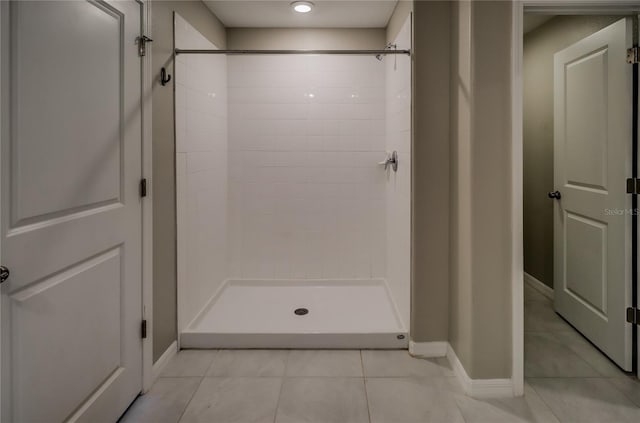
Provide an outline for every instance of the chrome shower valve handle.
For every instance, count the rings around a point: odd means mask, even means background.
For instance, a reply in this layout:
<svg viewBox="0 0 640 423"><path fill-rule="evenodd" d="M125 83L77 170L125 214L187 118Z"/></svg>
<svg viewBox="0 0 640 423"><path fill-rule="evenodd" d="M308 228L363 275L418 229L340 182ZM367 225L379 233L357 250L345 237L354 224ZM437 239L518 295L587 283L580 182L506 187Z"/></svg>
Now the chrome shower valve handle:
<svg viewBox="0 0 640 423"><path fill-rule="evenodd" d="M383 165L386 171L387 169L388 171L389 166L391 166L394 172L397 172L398 166L398 156L397 151L393 151L387 158L386 160L378 163L379 165Z"/></svg>

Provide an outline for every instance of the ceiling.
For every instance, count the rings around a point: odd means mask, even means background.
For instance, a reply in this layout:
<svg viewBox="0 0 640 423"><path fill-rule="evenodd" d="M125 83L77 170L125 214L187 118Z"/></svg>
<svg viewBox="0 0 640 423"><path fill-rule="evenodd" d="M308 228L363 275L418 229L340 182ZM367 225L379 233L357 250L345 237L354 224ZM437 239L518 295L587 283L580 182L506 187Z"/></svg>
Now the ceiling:
<svg viewBox="0 0 640 423"><path fill-rule="evenodd" d="M290 5L293 0L279 1L268 1L240 0L228 1L203 0L205 4L221 21L227 27L257 27L290 28L302 27L309 28L385 28L398 0L311 0L314 4L313 10L305 14L294 12Z"/></svg>

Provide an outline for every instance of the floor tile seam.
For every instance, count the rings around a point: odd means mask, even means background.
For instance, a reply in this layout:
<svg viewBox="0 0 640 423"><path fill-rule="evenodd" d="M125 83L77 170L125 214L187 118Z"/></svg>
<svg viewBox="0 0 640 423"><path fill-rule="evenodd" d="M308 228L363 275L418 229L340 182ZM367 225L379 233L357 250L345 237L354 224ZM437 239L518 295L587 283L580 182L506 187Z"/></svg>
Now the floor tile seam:
<svg viewBox="0 0 640 423"><path fill-rule="evenodd" d="M577 379L599 379L606 380L611 379L615 379L617 378L613 378L604 376L527 376L526 378L525 376L525 381L540 379L546 379L544 380L555 379L559 379L557 380L564 379L574 380Z"/></svg>
<svg viewBox="0 0 640 423"><path fill-rule="evenodd" d="M363 379L365 376L355 376L333 375L287 375L283 374L281 375L216 375L194 376L191 378L199 377L221 379L272 379L276 378L283 379L298 379L302 378L319 379Z"/></svg>
<svg viewBox="0 0 640 423"><path fill-rule="evenodd" d="M453 401L461 416L464 422L465 423L469 423L469 421L465 416L458 402L458 395L456 394L457 395L453 395ZM460 395L462 395L466 397L469 397L464 393Z"/></svg>
<svg viewBox="0 0 640 423"><path fill-rule="evenodd" d="M278 413L281 400L284 387L285 383L285 377L281 378L280 386L274 412L273 423L277 423ZM286 370L286 365L285 368Z"/></svg>
<svg viewBox="0 0 640 423"><path fill-rule="evenodd" d="M599 371L590 363L579 353L572 348L567 344L561 342L557 342L561 345L568 350L573 354L590 369L600 376L605 376ZM597 376L576 376L579 377L599 377ZM524 352L526 358L526 346Z"/></svg>
<svg viewBox="0 0 640 423"><path fill-rule="evenodd" d="M616 393L625 398L633 405L640 410L640 404L636 404L628 395L623 392L616 386L607 379L614 379L616 378L596 377L568 378L560 377L553 377L555 378L547 377L540 377L536 378L528 378L531 379L598 379L602 380L610 385ZM559 416L555 413L551 407L544 399L544 398L533 385L529 384L529 385L536 393L540 399L547 407L559 422L563 422L562 421Z"/></svg>
<svg viewBox="0 0 640 423"><path fill-rule="evenodd" d="M285 383L286 375L289 364L290 359L293 349L287 349L284 368L282 374L278 396L276 402L273 419L273 423L277 423L278 413L279 409L282 395Z"/></svg>
<svg viewBox="0 0 640 423"><path fill-rule="evenodd" d="M609 377L600 375L594 376L558 376L552 375L554 376L525 376L525 380L536 379L568 379L572 380L579 379L616 379Z"/></svg>
<svg viewBox="0 0 640 423"><path fill-rule="evenodd" d="M333 378L336 379L362 379L365 377L364 376L342 375L285 375L282 377L287 378L293 379L300 378L308 378L329 379Z"/></svg>
<svg viewBox="0 0 640 423"><path fill-rule="evenodd" d="M432 376L417 376L413 375L409 376L405 375L401 375L397 376L365 376L364 379L399 379L422 380L436 380L440 379L447 380L454 379L457 377L455 376L438 375Z"/></svg>
<svg viewBox="0 0 640 423"><path fill-rule="evenodd" d="M558 422L563 423L559 416L555 413L552 407L547 402L541 394L533 385L529 384L530 389L532 389L536 394L540 400L544 404L551 414L555 417ZM525 378L525 382L526 382L528 378Z"/></svg>
<svg viewBox="0 0 640 423"><path fill-rule="evenodd" d="M610 379L615 379L617 378L613 378L609 377L611 378L603 378L607 383L613 387L616 392L629 400L636 408L640 409L640 403L637 403L631 396L627 394L616 386L615 384L610 381ZM640 388L640 383L639 385L639 390Z"/></svg>
<svg viewBox="0 0 640 423"><path fill-rule="evenodd" d="M213 367L216 363L216 357L218 356L220 349L213 349L212 352L212 358L210 363L209 364L202 377L206 377L211 371ZM208 351L206 350L199 350L202 351Z"/></svg>
<svg viewBox="0 0 640 423"><path fill-rule="evenodd" d="M192 403L193 399L201 387L203 383L206 376L201 376L198 385L191 395L189 399L183 409L176 423L180 423L182 421L189 406Z"/></svg>
<svg viewBox="0 0 640 423"><path fill-rule="evenodd" d="M369 402L367 385L366 380L366 376L364 366L364 362L362 354L362 350L360 350L359 353L361 367L362 375L363 375L362 379L364 390L367 410L367 414L369 423L372 423L371 415L371 411Z"/></svg>

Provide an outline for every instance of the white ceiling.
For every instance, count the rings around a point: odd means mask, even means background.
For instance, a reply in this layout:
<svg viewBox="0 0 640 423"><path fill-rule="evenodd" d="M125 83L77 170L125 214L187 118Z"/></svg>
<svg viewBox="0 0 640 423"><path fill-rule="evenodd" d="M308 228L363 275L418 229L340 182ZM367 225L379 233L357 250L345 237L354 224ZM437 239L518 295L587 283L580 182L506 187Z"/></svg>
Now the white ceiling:
<svg viewBox="0 0 640 423"><path fill-rule="evenodd" d="M293 28L297 27L316 28L385 28L398 0L311 0L315 5L312 11L305 14L294 12L290 5L293 0L279 1L230 0L225 1L203 0L209 9L228 27L252 27Z"/></svg>

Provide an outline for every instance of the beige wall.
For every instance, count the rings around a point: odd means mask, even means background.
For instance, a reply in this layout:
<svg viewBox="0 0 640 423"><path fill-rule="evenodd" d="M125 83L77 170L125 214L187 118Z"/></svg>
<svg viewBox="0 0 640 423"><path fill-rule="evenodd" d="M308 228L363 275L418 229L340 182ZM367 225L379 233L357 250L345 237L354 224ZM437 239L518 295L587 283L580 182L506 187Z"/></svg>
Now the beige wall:
<svg viewBox="0 0 640 423"><path fill-rule="evenodd" d="M511 376L512 327L511 308L512 304L511 291L511 144L511 2L496 1L474 3L472 17L472 141L471 146L472 236L472 313L473 319L471 368L467 371L472 378L505 378Z"/></svg>
<svg viewBox="0 0 640 423"><path fill-rule="evenodd" d="M553 202L547 198L547 193L554 190L553 159L553 54L622 18L620 16L557 16L524 36L523 85L524 188L524 271L553 288Z"/></svg>
<svg viewBox="0 0 640 423"><path fill-rule="evenodd" d="M449 331L448 338L452 347L461 360L464 367L469 369L471 353L471 336L473 316L470 312L472 295L471 266L471 115L471 25L471 2L461 2L452 6L451 33L451 137L450 152L451 160L450 233L451 239L450 244Z"/></svg>
<svg viewBox="0 0 640 423"><path fill-rule="evenodd" d="M449 247L449 87L450 68L449 64L450 46L449 40L450 2L423 1L414 3L414 13L413 80L414 117L413 166L413 249L411 335L415 342L445 341L448 339Z"/></svg>
<svg viewBox="0 0 640 423"><path fill-rule="evenodd" d="M511 38L511 2L486 1L481 2L460 2L455 5L452 23L453 55L451 155L452 183L451 261L450 342L469 376L474 379L511 378L512 323L511 308L511 228L510 209L511 141Z"/></svg>
<svg viewBox="0 0 640 423"><path fill-rule="evenodd" d="M368 29L316 28L228 28L227 33L227 45L229 49L383 49L386 43L385 30L380 28Z"/></svg>
<svg viewBox="0 0 640 423"><path fill-rule="evenodd" d="M153 127L153 235L154 241L153 264L153 320L152 324L153 336L153 355L155 362L176 338L176 228L175 177L175 153L173 107L173 81L167 86L161 86L158 79L161 67L166 67L169 74L173 75L172 51L173 47L173 11L177 12L211 41L220 47L224 47L226 42L224 27L201 1L152 1L152 25L151 32L153 61L152 65L153 85L152 113Z"/></svg>
<svg viewBox="0 0 640 423"><path fill-rule="evenodd" d="M414 2L410 0L399 0L397 3L392 15L389 20L387 25L386 32L386 41L391 42L395 39L402 28L406 20L413 11L413 6Z"/></svg>

